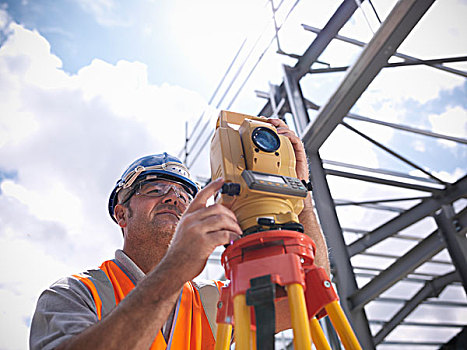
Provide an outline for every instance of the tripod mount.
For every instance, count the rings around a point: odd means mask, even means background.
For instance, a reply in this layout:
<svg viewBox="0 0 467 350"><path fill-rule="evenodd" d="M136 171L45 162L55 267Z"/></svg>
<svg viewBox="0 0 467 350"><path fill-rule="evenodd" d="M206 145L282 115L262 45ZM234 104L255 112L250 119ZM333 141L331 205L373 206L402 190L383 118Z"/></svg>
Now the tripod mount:
<svg viewBox="0 0 467 350"><path fill-rule="evenodd" d="M315 245L312 239L306 235L295 231L283 230L272 230L251 234L238 240L227 247L222 256L222 264L230 284L222 289L218 305L217 320L218 324L216 350L226 350L230 348L232 326L235 325L235 335L236 349L241 350L254 349L267 350L274 349L274 336L276 328L275 304L287 298L294 337L294 349L312 349L312 341L317 349L331 349L317 319L328 315L346 350L362 349L338 301L338 297L324 269L316 266L314 262Z"/></svg>

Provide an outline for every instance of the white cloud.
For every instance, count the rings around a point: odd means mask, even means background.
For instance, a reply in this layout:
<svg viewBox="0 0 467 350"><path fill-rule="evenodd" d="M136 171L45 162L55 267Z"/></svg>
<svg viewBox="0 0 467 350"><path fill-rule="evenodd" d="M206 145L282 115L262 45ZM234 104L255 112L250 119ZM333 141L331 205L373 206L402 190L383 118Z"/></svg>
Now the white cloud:
<svg viewBox="0 0 467 350"><path fill-rule="evenodd" d="M61 70L62 64L61 60L56 56L50 53L50 45L45 38L39 35L36 31L24 30L18 24L12 23L8 26L13 34L9 36L7 40L2 46L0 57L2 61L2 65L1 69L2 75L8 75L14 73L16 79L21 79L22 82L41 86L48 89L64 85L66 81L66 74Z"/></svg>
<svg viewBox="0 0 467 350"><path fill-rule="evenodd" d="M438 171L440 172L435 171L434 170L433 175L444 181L449 183L453 183L465 175L466 171L464 166L464 168L456 168L453 173L450 173L446 171Z"/></svg>
<svg viewBox="0 0 467 350"><path fill-rule="evenodd" d="M454 107L448 107L444 113L440 114L431 114L428 118L431 125L432 131L438 133L461 138L467 138L467 110L459 106ZM442 140L437 141L444 146L453 148L458 145L452 141Z"/></svg>
<svg viewBox="0 0 467 350"><path fill-rule="evenodd" d="M50 184L46 191L41 191L36 189L31 190L20 185L11 180L6 180L0 184L2 195L18 199L19 201L27 206L32 215L43 220L57 221L66 225L67 230L77 230L81 229L84 222L84 218L83 214L82 205L80 198L66 188L63 183L56 181ZM66 202L66 206L62 205Z"/></svg>
<svg viewBox="0 0 467 350"><path fill-rule="evenodd" d="M390 100L397 106L408 99L412 99L422 104L432 99L437 98L441 90L452 90L457 86L461 86L464 82L464 78L428 67L420 66L407 67L389 68L382 70L362 96L359 102L359 106L368 105L374 105L383 100Z"/></svg>
<svg viewBox="0 0 467 350"><path fill-rule="evenodd" d="M450 57L463 56L465 53L465 34L467 31L467 25L465 18L467 11L467 3L463 0L445 0L434 3L420 21L401 46L401 52L421 58L439 58L441 52L443 57ZM429 39L429 44L426 43Z"/></svg>
<svg viewBox="0 0 467 350"><path fill-rule="evenodd" d="M29 328L24 317L26 315L31 314L31 299L25 298L24 294L18 294L6 289L0 289L0 297L4 306L12 306L10 307L2 307L0 314L0 326L2 329L2 349L28 349Z"/></svg>
<svg viewBox="0 0 467 350"><path fill-rule="evenodd" d="M0 310L0 327L2 331L2 349L28 349L29 329L29 324L39 292L47 287L50 282L70 273L71 266L63 263L50 255L46 254L40 246L22 239L0 237L0 270L2 278L0 293L1 306Z"/></svg>
<svg viewBox="0 0 467 350"><path fill-rule="evenodd" d="M142 155L165 151L175 154L182 148L185 137L184 121L198 116L205 102L198 94L180 87L164 84L157 86L148 83L145 65L138 62L119 61L115 66L97 59L74 75L64 73L60 59L50 53L50 45L40 34L13 23L8 28L11 34L0 50L0 171L17 174L12 179L4 180L0 185L0 220L1 274L0 293L2 297L0 319L1 328L8 331L2 336L2 346L9 348L27 348L27 329L36 299L41 291L59 277L97 266L105 259L113 257L113 251L121 246L121 232L107 214L107 198L118 177L130 162Z"/></svg>

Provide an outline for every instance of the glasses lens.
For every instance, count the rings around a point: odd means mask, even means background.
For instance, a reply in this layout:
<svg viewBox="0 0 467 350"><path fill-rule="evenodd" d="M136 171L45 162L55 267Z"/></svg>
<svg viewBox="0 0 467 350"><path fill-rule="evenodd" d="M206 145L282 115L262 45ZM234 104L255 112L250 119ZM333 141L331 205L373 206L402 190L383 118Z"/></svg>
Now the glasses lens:
<svg viewBox="0 0 467 350"><path fill-rule="evenodd" d="M175 183L150 182L149 182L145 182L140 184L137 193L141 195L156 197L162 196L168 193L172 188L177 196L185 202L187 203L191 201L192 197L185 190L182 186Z"/></svg>
<svg viewBox="0 0 467 350"><path fill-rule="evenodd" d="M165 192L164 192L167 188L166 184L153 182L149 182L147 183L141 183L138 192L143 195L154 196L161 196L165 194Z"/></svg>

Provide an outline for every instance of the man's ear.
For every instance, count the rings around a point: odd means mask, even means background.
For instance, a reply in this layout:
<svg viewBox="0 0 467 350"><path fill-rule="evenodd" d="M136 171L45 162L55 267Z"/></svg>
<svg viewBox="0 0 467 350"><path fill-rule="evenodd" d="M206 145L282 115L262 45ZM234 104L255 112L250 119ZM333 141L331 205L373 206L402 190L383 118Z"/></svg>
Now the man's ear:
<svg viewBox="0 0 467 350"><path fill-rule="evenodd" d="M123 228L127 226L127 208L120 204L117 204L114 209L115 216L118 224L121 228Z"/></svg>

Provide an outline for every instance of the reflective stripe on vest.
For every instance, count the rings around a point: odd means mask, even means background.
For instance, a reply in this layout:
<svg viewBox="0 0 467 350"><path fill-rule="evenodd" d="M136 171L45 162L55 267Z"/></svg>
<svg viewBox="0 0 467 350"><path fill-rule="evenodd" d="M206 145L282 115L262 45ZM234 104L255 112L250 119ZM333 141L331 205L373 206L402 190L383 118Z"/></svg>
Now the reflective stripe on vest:
<svg viewBox="0 0 467 350"><path fill-rule="evenodd" d="M204 311L200 294L190 281L184 285L182 292L177 302L176 310L170 337L168 343L168 347L160 329L150 349L156 350L174 349L181 350L195 350L214 349L215 342L209 322ZM90 291L96 304L96 312L99 320L104 317L134 288L134 284L122 269L113 261L106 261L101 265L99 270L91 270L86 273L73 276L80 280Z"/></svg>
<svg viewBox="0 0 467 350"><path fill-rule="evenodd" d="M95 270L88 270L87 272L76 275L72 275L81 281L90 291L93 297L96 307L97 319L101 320L102 316L108 314L116 305L113 287L108 277L101 269Z"/></svg>

